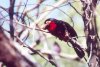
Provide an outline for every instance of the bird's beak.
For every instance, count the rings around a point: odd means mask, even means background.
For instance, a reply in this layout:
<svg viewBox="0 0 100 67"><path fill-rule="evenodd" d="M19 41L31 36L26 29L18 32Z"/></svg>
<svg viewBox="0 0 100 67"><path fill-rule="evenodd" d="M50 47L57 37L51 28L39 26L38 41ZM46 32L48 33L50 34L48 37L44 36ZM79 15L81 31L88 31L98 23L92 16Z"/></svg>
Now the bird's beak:
<svg viewBox="0 0 100 67"><path fill-rule="evenodd" d="M49 24L44 24L42 27L42 29L46 30L48 25Z"/></svg>
<svg viewBox="0 0 100 67"><path fill-rule="evenodd" d="M43 25L42 29L46 30L51 21L46 21L46 24Z"/></svg>

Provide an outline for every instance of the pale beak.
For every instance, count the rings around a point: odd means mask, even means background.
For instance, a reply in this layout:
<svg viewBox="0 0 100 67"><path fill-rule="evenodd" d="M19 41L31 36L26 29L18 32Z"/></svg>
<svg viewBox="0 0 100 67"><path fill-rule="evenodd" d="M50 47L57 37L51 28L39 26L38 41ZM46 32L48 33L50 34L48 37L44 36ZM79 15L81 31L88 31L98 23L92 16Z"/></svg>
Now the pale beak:
<svg viewBox="0 0 100 67"><path fill-rule="evenodd" d="M46 30L51 21L46 21L46 25L45 23L42 27L42 29Z"/></svg>
<svg viewBox="0 0 100 67"><path fill-rule="evenodd" d="M47 24L44 24L42 27L42 29L46 30Z"/></svg>

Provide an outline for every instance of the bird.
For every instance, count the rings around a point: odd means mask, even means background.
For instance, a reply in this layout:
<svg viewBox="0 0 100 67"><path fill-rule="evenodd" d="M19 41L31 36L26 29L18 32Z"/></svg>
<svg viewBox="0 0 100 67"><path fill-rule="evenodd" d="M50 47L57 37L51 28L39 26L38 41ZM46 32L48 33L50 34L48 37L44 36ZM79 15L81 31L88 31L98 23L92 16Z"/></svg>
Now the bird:
<svg viewBox="0 0 100 67"><path fill-rule="evenodd" d="M58 38L63 41L68 42L69 42L73 45L72 46L74 49L77 55L81 58L83 58L85 54L81 47L75 42L73 41L77 41L78 36L76 32L72 26L68 23L64 21L53 18L49 18L45 20L43 27L44 30L46 30L54 36Z"/></svg>

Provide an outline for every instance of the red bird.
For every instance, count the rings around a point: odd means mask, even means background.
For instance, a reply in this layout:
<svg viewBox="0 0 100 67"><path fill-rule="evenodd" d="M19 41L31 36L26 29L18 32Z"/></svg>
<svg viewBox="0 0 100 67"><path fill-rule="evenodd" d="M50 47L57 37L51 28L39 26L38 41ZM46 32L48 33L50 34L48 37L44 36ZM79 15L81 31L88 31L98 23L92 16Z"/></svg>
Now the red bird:
<svg viewBox="0 0 100 67"><path fill-rule="evenodd" d="M82 49L77 43L73 42L73 40L76 41L77 37L77 35L76 31L72 28L74 27L71 27L68 23L61 20L59 20L52 18L48 18L50 19L45 20L44 28L42 28L49 31L49 33L50 33L56 37L57 37L61 40L62 40L66 42L70 42L72 45L75 51L80 58L84 57L84 55L85 55L83 50Z"/></svg>

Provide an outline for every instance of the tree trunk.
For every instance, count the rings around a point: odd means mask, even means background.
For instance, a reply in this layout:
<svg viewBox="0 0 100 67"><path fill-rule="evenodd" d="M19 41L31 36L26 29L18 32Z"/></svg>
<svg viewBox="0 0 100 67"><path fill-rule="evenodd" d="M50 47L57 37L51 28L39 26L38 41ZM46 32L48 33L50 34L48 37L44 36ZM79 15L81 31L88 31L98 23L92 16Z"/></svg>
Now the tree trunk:
<svg viewBox="0 0 100 67"><path fill-rule="evenodd" d="M89 67L100 67L100 46L99 39L97 31L96 20L95 12L96 8L97 0L81 0L81 1L83 5L83 11L84 11L82 16L84 23L84 29L86 37L87 50L88 56L89 58L87 62L88 62Z"/></svg>

